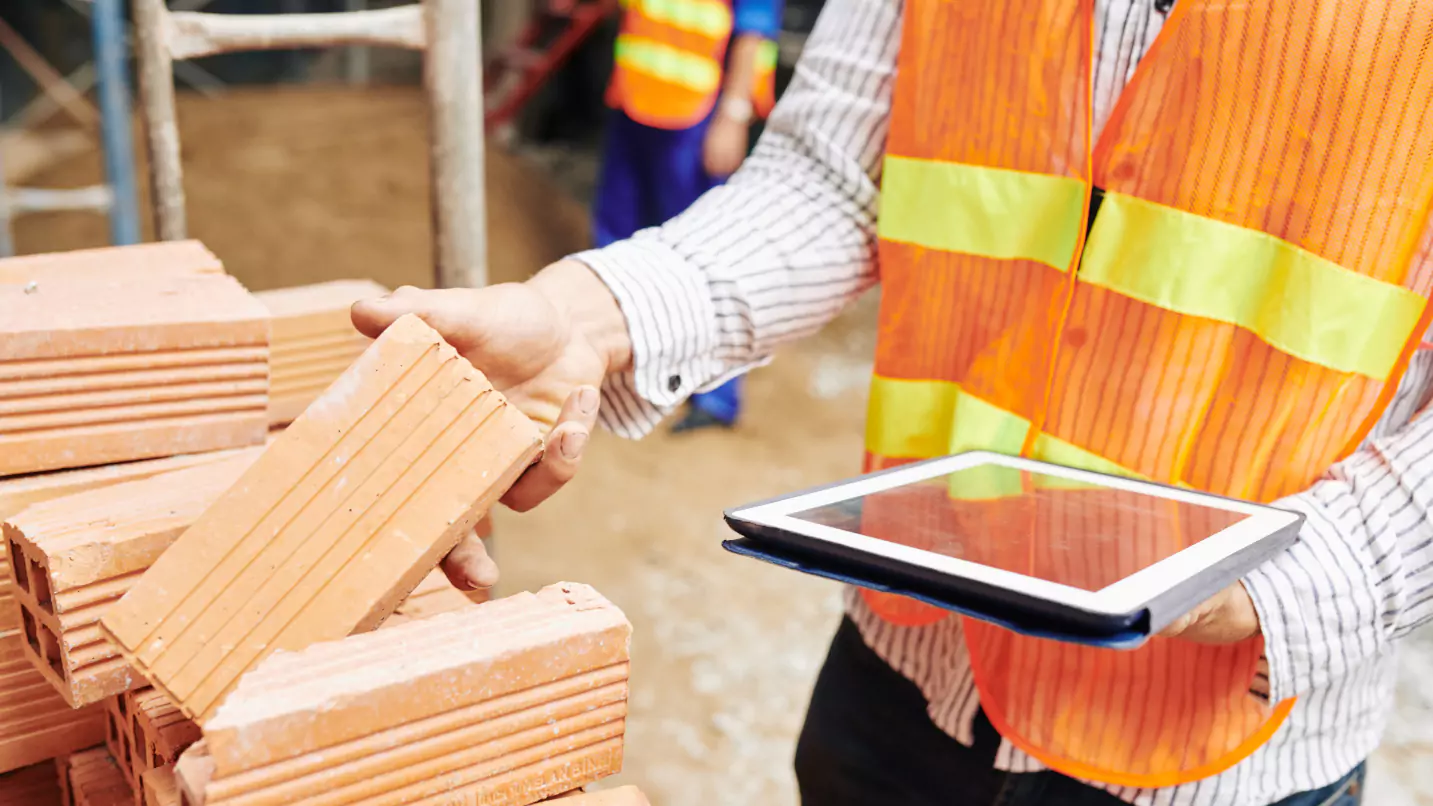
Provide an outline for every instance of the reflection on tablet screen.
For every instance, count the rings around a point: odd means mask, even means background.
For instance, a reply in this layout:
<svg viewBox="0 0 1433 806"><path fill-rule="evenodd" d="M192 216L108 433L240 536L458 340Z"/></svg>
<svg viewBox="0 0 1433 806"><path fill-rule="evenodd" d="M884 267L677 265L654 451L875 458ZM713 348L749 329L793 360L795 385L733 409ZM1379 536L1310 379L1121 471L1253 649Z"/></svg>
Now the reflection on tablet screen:
<svg viewBox="0 0 1433 806"><path fill-rule="evenodd" d="M1149 566L1248 517L1241 513L992 464L982 464L918 483L845 500L791 515L799 519L1094 592Z"/></svg>

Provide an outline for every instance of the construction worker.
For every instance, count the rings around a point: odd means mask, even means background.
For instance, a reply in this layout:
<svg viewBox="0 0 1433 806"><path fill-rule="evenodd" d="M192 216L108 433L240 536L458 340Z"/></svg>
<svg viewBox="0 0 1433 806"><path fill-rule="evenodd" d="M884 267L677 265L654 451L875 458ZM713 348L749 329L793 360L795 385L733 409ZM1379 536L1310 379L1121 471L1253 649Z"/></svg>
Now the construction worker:
<svg viewBox="0 0 1433 806"><path fill-rule="evenodd" d="M607 101L610 107L600 176L593 207L593 239L602 247L673 218L735 171L747 154L749 129L756 119L767 115L774 101L776 45L782 3L778 0L625 0ZM689 413L678 425L678 430L735 424L740 408L740 377L733 378L713 390L691 396Z"/></svg>
<svg viewBox="0 0 1433 806"><path fill-rule="evenodd" d="M738 174L665 226L549 266L527 283L476 290L402 291L355 307L355 322L371 334L407 311L424 315L531 414L553 427L545 456L508 495L515 508L533 507L574 474L596 417L621 435L642 436L694 389L763 360L779 345L812 332L878 280L883 291L864 457L870 469L980 447L1265 502L1305 514L1300 540L1133 652L1030 639L906 600L855 590L814 691L795 761L804 804L1121 804L1344 806L1360 802L1364 767L1390 712L1399 640L1433 615L1433 351L1418 349L1429 328L1433 279L1433 78L1424 45L1433 38L1433 2L1378 3L1163 0L830 0L760 143ZM1113 562L1168 534L1134 517L1109 528L1130 542ZM481 581L482 555L468 546L446 566L458 583Z"/></svg>

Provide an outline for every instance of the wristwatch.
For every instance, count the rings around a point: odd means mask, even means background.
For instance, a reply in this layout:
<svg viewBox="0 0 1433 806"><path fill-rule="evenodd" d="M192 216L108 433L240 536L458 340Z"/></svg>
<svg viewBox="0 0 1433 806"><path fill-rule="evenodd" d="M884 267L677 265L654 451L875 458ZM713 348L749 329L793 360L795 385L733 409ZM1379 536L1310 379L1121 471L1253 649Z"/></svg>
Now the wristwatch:
<svg viewBox="0 0 1433 806"><path fill-rule="evenodd" d="M754 108L752 103L749 99L737 96L723 95L720 99L718 111L724 117L743 123L749 124L754 116Z"/></svg>

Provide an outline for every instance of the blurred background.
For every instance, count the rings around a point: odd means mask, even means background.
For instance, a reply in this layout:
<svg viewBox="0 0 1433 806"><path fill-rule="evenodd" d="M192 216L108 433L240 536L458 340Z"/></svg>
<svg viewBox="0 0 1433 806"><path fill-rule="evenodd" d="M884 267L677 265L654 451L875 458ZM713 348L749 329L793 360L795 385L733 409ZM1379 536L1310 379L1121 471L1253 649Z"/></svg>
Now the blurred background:
<svg viewBox="0 0 1433 806"><path fill-rule="evenodd" d="M875 301L865 298L825 331L749 377L738 427L676 435L662 431L637 444L599 434L578 480L534 514L497 516L497 557L504 574L499 596L564 579L591 583L624 609L636 628L626 771L610 784L637 783L659 804L690 806L796 803L790 760L808 693L840 614L839 587L732 557L721 550L723 508L859 472L866 388L874 342ZM175 64L190 232L221 257L229 271L253 290L367 276L391 287L434 283L429 209L428 124L420 53L384 49L344 48L228 55ZM596 181L616 16L597 26L567 59L546 73L517 113L489 129L487 163L489 270L492 282L518 280L589 243L588 209ZM8 187L59 189L94 186L104 178L88 0L5 0L0 6L0 164ZM1377 806L1433 805L1433 634L1424 630L1406 645L1396 714L1375 764L1367 803ZM110 236L105 216L90 212L32 212L14 217L13 249L22 254L106 245ZM506 52L541 10L519 0L484 0L483 53L489 61ZM320 12L400 4L338 0L172 0L171 7L226 13ZM776 87L784 87L821 5L820 0L785 0ZM143 149L136 146L138 211L148 210ZM145 239L152 237L147 214L140 214Z"/></svg>

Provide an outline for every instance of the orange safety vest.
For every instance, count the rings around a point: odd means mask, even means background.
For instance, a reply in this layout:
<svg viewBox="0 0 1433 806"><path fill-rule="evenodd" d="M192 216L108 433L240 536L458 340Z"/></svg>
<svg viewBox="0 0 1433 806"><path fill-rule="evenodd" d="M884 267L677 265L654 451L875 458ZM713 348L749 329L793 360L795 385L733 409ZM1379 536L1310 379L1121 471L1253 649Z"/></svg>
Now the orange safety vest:
<svg viewBox="0 0 1433 806"><path fill-rule="evenodd" d="M623 110L632 120L658 129L690 129L708 116L720 93L724 60L733 28L733 14L728 0L623 0L624 14L616 45L614 71L607 91L607 104ZM752 101L756 115L764 117L774 103L774 79L777 56L776 42L766 41L759 51Z"/></svg>
<svg viewBox="0 0 1433 806"><path fill-rule="evenodd" d="M1433 35L1433 3L1249 2L1181 0L1123 93L1097 141L1091 138L1094 0L907 0L877 229L883 292L866 440L868 470L971 449L994 450L1264 502L1304 489L1359 444L1382 414L1429 319L1433 267L1425 240L1433 197L1433 64L1423 65L1423 46ZM1227 647L1156 638L1133 652L1038 640L964 618L964 632L983 708L1005 738L1055 770L1087 779L1139 787L1169 786L1217 774L1261 746L1289 713L1293 701L1271 704L1250 694L1263 655L1262 636ZM897 625L931 624L949 614L916 602L863 590L872 609ZM1130 548L1110 554L1114 572L1159 536L1138 523L1122 523ZM901 516L932 519L930 497ZM1104 193L1087 233L1095 187Z"/></svg>

